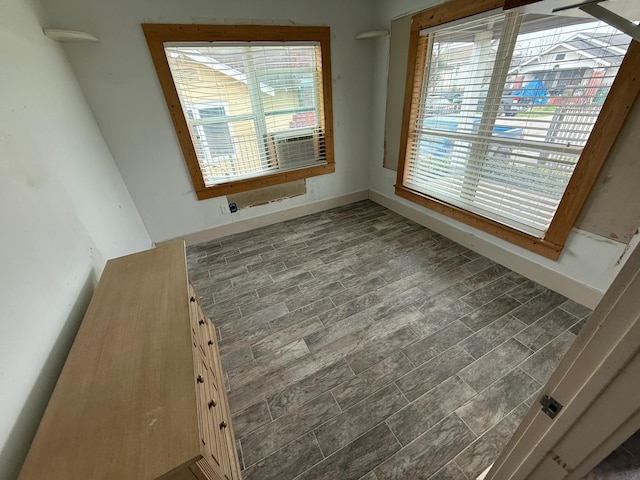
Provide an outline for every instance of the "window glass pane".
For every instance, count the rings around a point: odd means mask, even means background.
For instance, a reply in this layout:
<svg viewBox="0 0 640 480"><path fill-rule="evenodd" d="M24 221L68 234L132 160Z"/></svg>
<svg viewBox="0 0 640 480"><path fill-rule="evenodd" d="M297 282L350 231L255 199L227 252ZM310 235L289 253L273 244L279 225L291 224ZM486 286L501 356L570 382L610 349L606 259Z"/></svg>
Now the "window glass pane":
<svg viewBox="0 0 640 480"><path fill-rule="evenodd" d="M436 198L541 238L549 226L630 42L630 38L605 24L581 19L509 13L496 15L421 34L426 63L414 129L409 141L404 185Z"/></svg>
<svg viewBox="0 0 640 480"><path fill-rule="evenodd" d="M207 119L209 118L218 120L222 118L224 120L213 123L203 123L202 126L206 143L206 147L213 156L225 156L234 154L234 149L231 137L228 123L224 121L225 113L224 107L213 107L209 108L203 108L199 109L200 119Z"/></svg>
<svg viewBox="0 0 640 480"><path fill-rule="evenodd" d="M323 146L323 135L318 103L322 98L321 73L319 65L320 49L315 43L270 45L253 42L215 43L165 46L165 51L174 81L189 127L190 133L206 186L211 186L234 179L249 178L280 170L288 170L326 163Z"/></svg>

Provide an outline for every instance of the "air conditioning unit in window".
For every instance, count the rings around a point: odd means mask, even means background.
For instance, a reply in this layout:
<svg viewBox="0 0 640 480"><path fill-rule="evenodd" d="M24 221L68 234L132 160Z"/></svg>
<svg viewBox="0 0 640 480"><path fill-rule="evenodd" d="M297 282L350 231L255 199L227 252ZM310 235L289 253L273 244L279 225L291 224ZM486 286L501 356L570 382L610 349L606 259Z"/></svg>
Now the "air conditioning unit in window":
<svg viewBox="0 0 640 480"><path fill-rule="evenodd" d="M313 163L319 159L319 153L318 138L312 129L297 129L284 132L279 132L272 135L275 158L278 168L283 169L291 169L306 166Z"/></svg>

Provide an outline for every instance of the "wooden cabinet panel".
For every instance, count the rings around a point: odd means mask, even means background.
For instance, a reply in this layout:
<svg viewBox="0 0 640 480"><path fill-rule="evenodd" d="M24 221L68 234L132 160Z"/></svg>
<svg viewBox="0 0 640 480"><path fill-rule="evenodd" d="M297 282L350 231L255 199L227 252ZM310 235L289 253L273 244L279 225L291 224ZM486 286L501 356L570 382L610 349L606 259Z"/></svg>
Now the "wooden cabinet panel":
<svg viewBox="0 0 640 480"><path fill-rule="evenodd" d="M181 241L164 244L154 249L108 261L98 284L19 476L20 480L126 479L147 480L235 480L241 478L231 425L214 328L202 311L193 288L188 282L184 245Z"/></svg>
<svg viewBox="0 0 640 480"><path fill-rule="evenodd" d="M228 402L224 401L221 405L221 409L223 416L223 421L227 423L227 427L223 429L227 450L234 453L229 455L230 467L230 479L241 478L240 467L236 451L235 440L233 429L231 427L231 416ZM212 323L210 327L214 330L212 347L214 351L213 357L214 359L214 363L213 367L221 381L219 385L222 395L226 396L224 383L221 366L219 351L217 343L217 337Z"/></svg>
<svg viewBox="0 0 640 480"><path fill-rule="evenodd" d="M193 324L197 325L194 334L194 350L197 354L196 362L199 375L202 375L203 382L197 385L200 397L199 403L204 423L206 442L204 456L223 479L238 478L232 476L231 467L235 453L235 447L230 450L228 432L229 426L229 412L226 406L223 377L220 368L219 353L217 347L215 328L205 316L200 307L198 306Z"/></svg>

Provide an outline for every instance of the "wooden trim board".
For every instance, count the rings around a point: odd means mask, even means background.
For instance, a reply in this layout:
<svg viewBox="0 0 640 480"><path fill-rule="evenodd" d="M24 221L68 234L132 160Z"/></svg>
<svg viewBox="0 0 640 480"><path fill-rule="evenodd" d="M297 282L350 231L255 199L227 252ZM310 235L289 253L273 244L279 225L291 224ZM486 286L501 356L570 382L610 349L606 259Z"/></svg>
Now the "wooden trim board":
<svg viewBox="0 0 640 480"><path fill-rule="evenodd" d="M201 200L293 181L335 172L335 167L332 95L330 35L330 27L237 25L174 24L141 24L157 74L197 198ZM197 156L164 50L164 42L205 42L208 41L233 41L320 42L321 58L318 62L321 66L322 80L321 88L322 100L318 113L320 117L320 128L324 134L325 164L312 166L289 171L265 174L257 177L236 180L213 186L206 186L204 180Z"/></svg>

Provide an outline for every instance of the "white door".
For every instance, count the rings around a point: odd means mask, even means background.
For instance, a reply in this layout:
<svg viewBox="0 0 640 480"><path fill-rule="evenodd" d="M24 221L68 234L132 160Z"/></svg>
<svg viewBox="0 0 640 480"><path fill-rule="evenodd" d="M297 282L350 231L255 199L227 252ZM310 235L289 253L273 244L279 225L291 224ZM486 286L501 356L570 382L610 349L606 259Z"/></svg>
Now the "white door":
<svg viewBox="0 0 640 480"><path fill-rule="evenodd" d="M580 479L617 447L640 428L640 247L635 250L546 385L542 393L551 397L559 404L554 418L543 412L540 403L534 404L488 474L485 480L545 480Z"/></svg>

